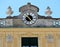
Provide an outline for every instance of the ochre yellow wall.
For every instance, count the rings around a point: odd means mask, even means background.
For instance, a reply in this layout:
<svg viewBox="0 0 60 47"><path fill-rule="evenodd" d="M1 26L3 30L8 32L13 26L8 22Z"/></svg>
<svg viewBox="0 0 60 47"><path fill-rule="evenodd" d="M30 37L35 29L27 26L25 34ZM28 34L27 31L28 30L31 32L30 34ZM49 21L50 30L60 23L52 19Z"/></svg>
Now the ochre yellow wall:
<svg viewBox="0 0 60 47"><path fill-rule="evenodd" d="M21 47L21 37L38 37L38 47L60 47L60 28L0 28L0 47ZM48 43L46 39L46 37L48 34L52 34L53 36L53 42L52 43ZM6 36L10 34L13 38L13 41L11 42L7 42L6 40Z"/></svg>

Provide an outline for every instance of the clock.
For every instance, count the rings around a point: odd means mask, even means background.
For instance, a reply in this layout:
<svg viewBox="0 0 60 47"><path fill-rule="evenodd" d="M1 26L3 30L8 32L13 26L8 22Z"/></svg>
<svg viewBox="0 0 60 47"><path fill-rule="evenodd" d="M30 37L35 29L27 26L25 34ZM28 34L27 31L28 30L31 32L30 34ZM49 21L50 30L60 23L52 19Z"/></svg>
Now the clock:
<svg viewBox="0 0 60 47"><path fill-rule="evenodd" d="M35 23L37 19L37 18L34 13L30 12L31 13L26 12L28 13L24 13L23 16L23 20L25 24L30 25Z"/></svg>

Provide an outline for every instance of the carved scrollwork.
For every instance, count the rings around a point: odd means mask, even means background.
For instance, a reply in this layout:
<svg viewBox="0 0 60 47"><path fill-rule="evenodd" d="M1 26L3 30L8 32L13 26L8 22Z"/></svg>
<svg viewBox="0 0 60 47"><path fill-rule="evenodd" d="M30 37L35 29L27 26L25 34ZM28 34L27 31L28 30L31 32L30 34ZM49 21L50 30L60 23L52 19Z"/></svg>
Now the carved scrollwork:
<svg viewBox="0 0 60 47"><path fill-rule="evenodd" d="M51 42L49 43L53 42L53 35L51 34L49 34L46 36L47 42Z"/></svg>
<svg viewBox="0 0 60 47"><path fill-rule="evenodd" d="M13 40L13 38L10 34L6 36L6 41L8 42L12 42Z"/></svg>

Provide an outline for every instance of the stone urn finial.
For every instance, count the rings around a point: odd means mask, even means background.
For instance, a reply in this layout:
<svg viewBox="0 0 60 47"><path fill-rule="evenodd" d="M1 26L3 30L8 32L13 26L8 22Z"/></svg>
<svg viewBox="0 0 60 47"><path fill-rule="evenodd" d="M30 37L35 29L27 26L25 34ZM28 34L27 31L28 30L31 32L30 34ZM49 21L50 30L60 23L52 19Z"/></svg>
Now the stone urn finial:
<svg viewBox="0 0 60 47"><path fill-rule="evenodd" d="M7 9L6 15L7 14L9 16L11 16L13 13L12 8L9 6Z"/></svg>
<svg viewBox="0 0 60 47"><path fill-rule="evenodd" d="M29 2L26 4L31 5L31 3Z"/></svg>
<svg viewBox="0 0 60 47"><path fill-rule="evenodd" d="M51 17L49 16L53 13L52 12L49 6L46 8L45 14L49 17Z"/></svg>

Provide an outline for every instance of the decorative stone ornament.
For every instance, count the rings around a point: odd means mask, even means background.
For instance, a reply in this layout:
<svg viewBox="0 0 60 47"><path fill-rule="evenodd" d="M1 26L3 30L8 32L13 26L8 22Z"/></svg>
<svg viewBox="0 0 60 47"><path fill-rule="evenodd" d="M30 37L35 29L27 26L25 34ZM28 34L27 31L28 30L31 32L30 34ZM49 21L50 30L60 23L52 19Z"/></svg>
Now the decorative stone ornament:
<svg viewBox="0 0 60 47"><path fill-rule="evenodd" d="M49 6L48 6L45 12L45 13L49 18L50 16L52 13L52 12Z"/></svg>
<svg viewBox="0 0 60 47"><path fill-rule="evenodd" d="M7 43L8 42L12 42L13 38L11 35L7 35L6 38Z"/></svg>
<svg viewBox="0 0 60 47"><path fill-rule="evenodd" d="M39 8L38 7L31 4L32 3L27 3L27 5L25 5L19 8L19 12L23 12L22 13L27 10L32 10L38 12L39 12Z"/></svg>
<svg viewBox="0 0 60 47"><path fill-rule="evenodd" d="M31 26L35 23L36 23L36 21L38 18L38 13L36 12L39 12L39 8L35 6L30 3L27 3L27 5L25 5L19 8L19 12L21 12L21 15L19 16L22 20L24 23L25 24L30 27Z"/></svg>
<svg viewBox="0 0 60 47"><path fill-rule="evenodd" d="M6 13L9 17L10 16L13 14L12 8L9 6Z"/></svg>
<svg viewBox="0 0 60 47"><path fill-rule="evenodd" d="M53 43L53 38L52 34L48 34L48 36L46 36L47 42L51 43L52 41Z"/></svg>

